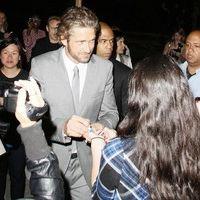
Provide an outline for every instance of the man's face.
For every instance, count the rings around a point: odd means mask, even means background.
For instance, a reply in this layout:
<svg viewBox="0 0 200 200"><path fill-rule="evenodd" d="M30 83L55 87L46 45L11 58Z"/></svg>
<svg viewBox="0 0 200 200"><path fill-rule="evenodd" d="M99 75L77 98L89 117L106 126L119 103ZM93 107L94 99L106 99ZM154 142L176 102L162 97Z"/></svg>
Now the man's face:
<svg viewBox="0 0 200 200"><path fill-rule="evenodd" d="M60 22L59 20L51 20L49 23L49 24L46 28L48 32L50 41L52 43L56 43L58 42L57 31L58 26Z"/></svg>
<svg viewBox="0 0 200 200"><path fill-rule="evenodd" d="M95 36L96 38L95 30L94 28L86 27L75 27L70 31L70 35L68 39L66 39L62 40L62 42L65 47L66 53L71 60L76 63L86 63L89 61L94 48L95 42Z"/></svg>
<svg viewBox="0 0 200 200"><path fill-rule="evenodd" d="M114 36L113 32L110 28L104 27L106 28L101 28L101 34L98 39L98 42L96 52L97 55L105 59L109 59L111 57L113 49L114 41Z"/></svg>
<svg viewBox="0 0 200 200"><path fill-rule="evenodd" d="M120 38L117 42L117 54L123 54L125 50L125 48L124 37Z"/></svg>
<svg viewBox="0 0 200 200"><path fill-rule="evenodd" d="M187 61L189 64L190 65L199 65L200 68L200 32L195 31L195 32L190 33L186 40L185 49L185 57Z"/></svg>

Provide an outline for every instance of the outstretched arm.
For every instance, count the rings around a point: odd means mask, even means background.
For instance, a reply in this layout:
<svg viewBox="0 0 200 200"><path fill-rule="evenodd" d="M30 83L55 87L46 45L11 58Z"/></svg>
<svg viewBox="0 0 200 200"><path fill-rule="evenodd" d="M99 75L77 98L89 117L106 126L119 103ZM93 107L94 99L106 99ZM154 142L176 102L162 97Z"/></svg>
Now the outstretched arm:
<svg viewBox="0 0 200 200"><path fill-rule="evenodd" d="M63 182L60 172L56 155L52 151L48 145L45 138L44 133L41 126L41 120L37 122L36 121L32 121L27 117L26 110L26 97L28 92L30 101L28 103L32 104L33 106L40 107L44 106L44 102L37 84L34 80L28 81L22 81L22 80L15 82L15 86L16 85L21 87L18 94L17 105L15 114L21 125L17 129L19 133L24 144L27 157L27 167L31 174L30 184L31 192L35 199L64 199Z"/></svg>

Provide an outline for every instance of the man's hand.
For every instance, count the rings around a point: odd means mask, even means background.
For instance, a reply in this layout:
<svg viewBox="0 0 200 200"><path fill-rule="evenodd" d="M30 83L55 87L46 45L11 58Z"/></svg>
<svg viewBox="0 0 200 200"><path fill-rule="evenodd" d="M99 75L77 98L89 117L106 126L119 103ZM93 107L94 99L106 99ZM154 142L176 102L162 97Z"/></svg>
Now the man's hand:
<svg viewBox="0 0 200 200"><path fill-rule="evenodd" d="M89 120L76 115L74 115L65 123L64 128L64 132L67 136L72 137L83 137L88 131L89 125L90 127L90 122Z"/></svg>
<svg viewBox="0 0 200 200"><path fill-rule="evenodd" d="M98 131L102 131L104 128L105 127L101 124L99 123L92 123L91 125L92 129L96 132Z"/></svg>
<svg viewBox="0 0 200 200"><path fill-rule="evenodd" d="M93 139L103 139L106 144L110 139L117 137L117 133L114 129L110 129L106 127L102 127L104 126L100 124L98 124L99 126L95 127L99 129L95 129L91 124L90 126L87 133L84 135L83 136L88 142L92 142Z"/></svg>

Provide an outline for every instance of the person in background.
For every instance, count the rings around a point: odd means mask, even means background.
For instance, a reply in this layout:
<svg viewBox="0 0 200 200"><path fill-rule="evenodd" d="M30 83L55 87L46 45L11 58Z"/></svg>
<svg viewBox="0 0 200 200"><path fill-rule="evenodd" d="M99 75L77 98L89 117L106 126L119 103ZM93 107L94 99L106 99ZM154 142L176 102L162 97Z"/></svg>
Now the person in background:
<svg viewBox="0 0 200 200"><path fill-rule="evenodd" d="M123 32L118 28L114 27L112 27L112 31L113 30L116 42L116 46L115 44L114 49L115 52L113 52L115 56L116 60L119 60L117 61L121 62L127 66L132 69L133 68L132 64L132 60L130 55L130 51L128 47L125 43L125 36Z"/></svg>
<svg viewBox="0 0 200 200"><path fill-rule="evenodd" d="M8 131L2 141L5 147L7 152L0 159L0 199L3 200L5 192L7 171L9 171L10 178L11 182L10 189L11 195L11 199L16 199L24 197L25 181L25 154L24 147L21 141L20 135L17 133L16 129L19 124L13 113L7 112L5 109L0 111L0 118L5 122L10 124L10 127ZM3 106L3 99L4 91L9 88L13 86L14 81L21 79L28 79L28 72L22 69L21 62L22 64L22 56L23 52L21 44L17 38L11 36L4 39L0 44L0 105Z"/></svg>
<svg viewBox="0 0 200 200"><path fill-rule="evenodd" d="M49 17L47 22L46 29L46 30L48 34L46 37L42 38L37 40L35 46L33 47L31 56L32 58L34 57L50 51L56 50L61 47L61 42L60 44L59 39L57 35L57 29L60 22L60 17L56 16L52 16L50 17Z"/></svg>
<svg viewBox="0 0 200 200"><path fill-rule="evenodd" d="M8 32L8 26L6 14L2 11L0 9L0 42L5 38L9 37L12 33L13 32Z"/></svg>
<svg viewBox="0 0 200 200"><path fill-rule="evenodd" d="M45 31L40 29L40 27L41 19L36 15L33 16L28 19L27 26L27 28L23 30L22 34L23 38L23 41L26 53L27 62L29 63L31 57L32 49L35 45L37 40L46 36L46 32Z"/></svg>
<svg viewBox="0 0 200 200"><path fill-rule="evenodd" d="M112 62L113 66L113 75L114 93L119 114L119 123L124 118L127 112L128 108L128 102L127 98L128 94L128 80L130 72L130 68L118 61L114 58L112 56L113 52L113 48L115 44L115 39L114 34L111 28L108 24L104 22L100 22L100 30L99 35L97 39L97 42L95 50L97 55L103 58Z"/></svg>
<svg viewBox="0 0 200 200"><path fill-rule="evenodd" d="M185 48L185 52L184 56L186 60L184 63L180 64L179 65L179 66L183 72L188 81L188 83L193 94L194 98L199 97L200 97L200 30L195 30L190 32L186 39Z"/></svg>
<svg viewBox="0 0 200 200"><path fill-rule="evenodd" d="M183 63L185 60L183 55L185 40L185 33L183 29L181 28L174 32L174 33L171 38L169 42L166 43L163 52L163 54L169 56L173 59L178 63Z"/></svg>
<svg viewBox="0 0 200 200"><path fill-rule="evenodd" d="M0 41L4 39L4 34L5 34L7 30L7 25L8 27L6 16L4 12L0 10Z"/></svg>
<svg viewBox="0 0 200 200"><path fill-rule="evenodd" d="M163 55L156 55L147 58L137 63L130 76L129 88L128 111L127 115L118 127L117 132L118 137L111 140L107 143L100 136L108 134L108 130L104 130L92 139L91 146L93 158L93 174L92 182L93 186L92 195L93 200L104 199L121 199L125 200L132 199L175 199L179 200L186 199L200 199L200 192L199 188L200 178L200 136L199 132L200 128L200 116L191 93L189 89L187 81L176 64Z"/></svg>
<svg viewBox="0 0 200 200"><path fill-rule="evenodd" d="M92 11L84 7L70 7L63 15L60 22L57 33L62 43L63 47L53 51L34 57L31 62L31 68L30 75L40 83L43 97L49 105L50 109L50 120L56 128L52 133L50 139L53 148L59 160L59 166L65 178L69 185L72 199L77 200L87 200L91 199L91 153L90 147L85 141L83 135L91 129L97 130L101 130L106 126L111 128L115 128L118 122L119 118L113 91L113 77L112 73L113 69L112 63L97 56L92 54L95 44L96 34L99 28L98 18Z"/></svg>

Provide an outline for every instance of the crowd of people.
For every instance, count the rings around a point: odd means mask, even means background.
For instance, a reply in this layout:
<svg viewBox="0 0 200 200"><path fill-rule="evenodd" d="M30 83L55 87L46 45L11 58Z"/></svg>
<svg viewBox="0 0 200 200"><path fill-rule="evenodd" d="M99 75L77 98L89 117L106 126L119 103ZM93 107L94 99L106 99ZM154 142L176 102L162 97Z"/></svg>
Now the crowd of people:
<svg viewBox="0 0 200 200"><path fill-rule="evenodd" d="M25 176L24 169L26 165L30 173L30 191L33 199L63 199L82 200L99 199L103 200L114 199L181 199L200 199L200 136L199 132L200 124L200 75L200 30L193 30L186 36L183 29L176 31L161 53L144 58L133 66L129 49L125 43L125 36L119 28L99 20L95 13L84 7L71 7L61 16L49 16L45 31L40 29L40 18L35 15L28 20L27 28L23 32L23 42L19 40L13 32L7 32L6 14L0 10L0 106L0 121L9 124L8 131L0 141L0 200L4 200L7 170L11 180L11 200L24 198ZM5 110L5 90L15 86L19 89L15 114ZM42 108L46 102L50 110L39 120L31 120L27 114L27 103L37 108Z"/></svg>

